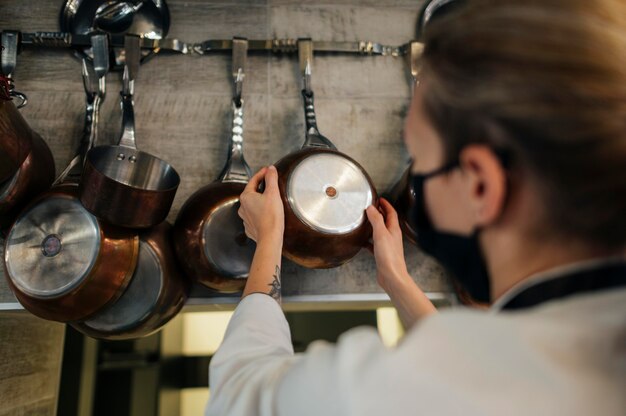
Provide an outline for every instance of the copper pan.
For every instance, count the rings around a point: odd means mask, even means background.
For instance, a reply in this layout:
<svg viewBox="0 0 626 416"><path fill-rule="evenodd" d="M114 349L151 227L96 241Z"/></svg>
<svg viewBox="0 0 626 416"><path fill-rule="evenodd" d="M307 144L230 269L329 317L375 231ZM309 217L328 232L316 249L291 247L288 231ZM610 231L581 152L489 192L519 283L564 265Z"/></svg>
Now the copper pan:
<svg viewBox="0 0 626 416"><path fill-rule="evenodd" d="M2 88L0 88L0 182L4 182L10 179L18 170L30 153L32 146L32 134L31 130L19 112L11 99L2 92ZM3 82L0 75L0 83Z"/></svg>
<svg viewBox="0 0 626 416"><path fill-rule="evenodd" d="M186 201L178 215L174 229L174 243L177 255L187 275L196 281L214 290L222 292L236 292L242 290L248 276L255 248L254 242L247 238L242 220L238 217L239 197L250 178L250 170L243 156L243 102L240 95L243 85L247 47L247 40L236 37L233 41L233 76L236 91L233 103L232 132L228 159L225 167L219 179L197 191Z"/></svg>
<svg viewBox="0 0 626 416"><path fill-rule="evenodd" d="M125 42L126 58L121 96L122 116L122 132L118 145L112 146L97 146L88 153L81 182L80 199L84 206L95 215L115 225L132 228L148 228L164 221L168 214L180 182L180 177L174 168L166 162L150 154L137 150L135 139L135 132L133 102L134 81L139 68L140 50L139 37L126 35Z"/></svg>
<svg viewBox="0 0 626 416"><path fill-rule="evenodd" d="M298 42L300 57L300 64L304 80L304 89L302 93L304 102L306 129L306 139L302 149L281 159L276 165L279 176L279 187L285 210L285 228L283 254L289 259L305 267L314 268L327 268L336 267L350 260L367 244L372 232L371 226L367 220L364 210L370 205L378 203L376 190L370 178L363 168L352 158L336 150L335 146L325 137L320 134L316 122L313 93L310 87L311 69L313 54L311 39L303 39Z"/></svg>
<svg viewBox="0 0 626 416"><path fill-rule="evenodd" d="M27 100L24 95L13 90L13 83L12 74L16 66L18 50L20 45L19 32L11 31L3 31L0 38L2 46L1 56L0 111L0 230L6 229L12 222L21 209L34 197L48 188L54 179L55 169L53 157L48 147L41 137L31 129L17 110L26 104ZM13 98L19 98L22 102L16 107Z"/></svg>
<svg viewBox="0 0 626 416"><path fill-rule="evenodd" d="M109 340L118 340L136 338L149 335L159 330L182 309L189 293L190 283L179 271L171 244L171 225L166 222L141 232L138 263L129 285L119 299L89 319L71 324L74 328L91 337Z"/></svg>
<svg viewBox="0 0 626 416"><path fill-rule="evenodd" d="M0 78L0 183L5 182L15 175L30 152L32 132L30 128L17 109L23 107L27 101L25 95L14 91L12 75L17 62L17 56L20 43L20 33L13 31L4 31L0 36L1 53L0 60L1 65ZM19 98L21 102L16 106L13 98Z"/></svg>
<svg viewBox="0 0 626 416"><path fill-rule="evenodd" d="M417 235L413 221L413 214L416 202L414 193L412 189L410 178L410 168L407 168L400 179L393 188L389 196L389 200L392 204L397 212L400 225L403 234L412 244L416 244L417 239Z"/></svg>
<svg viewBox="0 0 626 416"><path fill-rule="evenodd" d="M124 229L120 229L100 221L83 207L79 201L77 180L80 176L85 155L96 139L99 106L104 94L104 73L99 79L97 92L91 89L86 64L83 60L83 74L87 96L87 104L84 133L78 153L58 179L54 187L30 204L20 215L11 229L5 243L4 264L9 284L20 303L32 313L45 319L65 322L83 319L93 314L120 296L128 284L136 266L139 247L139 240L136 234Z"/></svg>
<svg viewBox="0 0 626 416"><path fill-rule="evenodd" d="M35 197L50 187L54 179L55 171L55 166L52 154L49 148L43 139L36 133L32 131L31 139L32 146L28 155L21 165L16 173L9 179L0 185L0 229L6 229L13 221L23 207Z"/></svg>

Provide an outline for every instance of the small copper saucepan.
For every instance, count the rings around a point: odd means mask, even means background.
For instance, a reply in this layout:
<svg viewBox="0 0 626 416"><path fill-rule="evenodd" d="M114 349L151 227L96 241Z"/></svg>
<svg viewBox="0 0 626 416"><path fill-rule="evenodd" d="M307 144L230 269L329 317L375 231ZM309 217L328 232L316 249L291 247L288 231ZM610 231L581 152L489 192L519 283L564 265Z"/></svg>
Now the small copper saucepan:
<svg viewBox="0 0 626 416"><path fill-rule="evenodd" d="M239 197L250 178L250 170L243 156L243 100L241 99L248 43L246 39L236 38L233 41L233 77L235 85L235 96L233 100L233 122L228 161L219 179L197 191L186 201L178 215L174 229L174 242L177 255L187 275L212 289L223 292L235 292L243 289L248 275L255 248L254 242L246 237L242 220L238 217Z"/></svg>
<svg viewBox="0 0 626 416"><path fill-rule="evenodd" d="M283 254L289 259L305 267L314 268L329 268L339 266L354 257L367 243L373 232L365 214L365 209L372 204L377 204L377 195L374 185L366 172L355 160L336 150L335 146L325 137L321 135L317 127L314 106L313 93L310 88L311 70L313 55L312 40L302 38L298 43L301 69L303 73L304 87L302 93L304 100L306 130L306 140L302 149L285 157L275 164L279 175L279 187L285 210L285 229Z"/></svg>
<svg viewBox="0 0 626 416"><path fill-rule="evenodd" d="M46 319L64 322L84 319L119 297L129 282L136 265L139 247L139 240L135 233L117 228L100 221L83 207L78 199L78 186L75 181L80 175L85 154L96 139L99 106L104 94L104 74L99 79L99 89L95 93L90 87L87 65L83 61L83 73L87 95L85 129L79 152L57 181L55 186L32 203L22 212L8 234L5 245L4 264L9 284L20 303L33 314Z"/></svg>
<svg viewBox="0 0 626 416"><path fill-rule="evenodd" d="M119 299L86 320L71 324L74 328L91 337L109 340L118 340L136 338L149 335L159 330L182 309L187 298L190 287L189 282L179 273L171 243L171 225L165 222L147 230L143 230L140 234L139 256L137 266L129 285Z"/></svg>
<svg viewBox="0 0 626 416"><path fill-rule="evenodd" d="M28 126L11 101L0 99L0 179L0 230L6 229L13 221L21 209L33 198L51 186L54 179L55 171L53 156L44 140ZM5 96L8 90L11 98L17 97L22 101L17 107L22 107L26 102L26 98L23 94L15 92L13 88L12 73L16 65L19 40L19 32L3 31L1 37L3 46L2 55L2 72L5 81L0 89Z"/></svg>
<svg viewBox="0 0 626 416"><path fill-rule="evenodd" d="M164 161L150 154L137 150L135 142L135 132L133 102L134 81L139 69L141 51L139 37L126 34L125 43L125 52L126 58L123 79L123 89L121 93L122 120L122 134L117 146L97 146L88 153L81 182L80 200L87 209L98 217L116 225L133 228L148 228L164 221L170 209L180 181L180 177L173 167Z"/></svg>

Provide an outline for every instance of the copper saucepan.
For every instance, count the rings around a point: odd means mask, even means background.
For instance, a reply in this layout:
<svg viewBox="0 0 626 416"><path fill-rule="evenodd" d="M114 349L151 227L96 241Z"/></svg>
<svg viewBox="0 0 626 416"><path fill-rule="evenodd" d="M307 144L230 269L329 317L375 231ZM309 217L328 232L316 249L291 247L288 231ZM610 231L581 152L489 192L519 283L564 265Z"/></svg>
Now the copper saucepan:
<svg viewBox="0 0 626 416"><path fill-rule="evenodd" d="M104 94L104 75L99 77L99 87L95 93L91 88L86 63L83 61L83 73L87 95L85 130L79 152L57 181L54 187L31 204L22 212L9 232L5 245L4 264L9 284L20 303L32 313L42 318L64 322L85 319L119 297L129 282L136 265L139 247L139 240L135 233L116 228L99 220L82 206L78 198L78 186L75 180L79 178L85 154L93 144L96 138L99 107Z"/></svg>
<svg viewBox="0 0 626 416"><path fill-rule="evenodd" d="M242 220L238 217L239 197L250 178L250 170L243 156L243 100L241 100L248 42L242 38L234 38L233 43L233 77L235 85L235 96L233 100L233 122L228 160L224 169L218 180L200 189L189 198L179 212L174 229L174 242L177 255L188 276L212 289L223 292L234 292L242 290L249 272L255 248L254 242L246 237Z"/></svg>
<svg viewBox="0 0 626 416"><path fill-rule="evenodd" d="M116 225L133 228L147 228L164 221L170 209L180 181L180 177L173 167L164 161L150 154L136 150L133 99L134 81L138 72L141 52L139 37L127 34L125 40L126 59L123 78L124 87L121 93L121 102L123 118L122 125L123 131L117 146L97 146L88 153L81 182L80 199L84 206L96 216Z"/></svg>
<svg viewBox="0 0 626 416"><path fill-rule="evenodd" d="M304 100L306 130L306 140L302 149L285 157L275 164L279 175L279 187L285 210L285 230L283 255L296 263L308 268L327 268L336 267L350 260L367 244L372 232L371 227L365 215L365 209L372 204L377 204L377 194L371 179L362 167L352 158L336 150L335 146L319 132L316 122L313 93L310 88L311 68L313 56L312 40L302 38L298 43L300 55L300 64L304 80L304 89L302 93Z"/></svg>
<svg viewBox="0 0 626 416"><path fill-rule="evenodd" d="M11 101L0 100L0 140L1 144L0 163L0 177L4 177L0 182L0 231L9 227L21 209L34 197L48 188L54 180L55 170L53 156L44 140L37 133L30 129ZM21 98L21 103L18 108L26 104L25 96L12 90L13 83L11 75L16 64L19 41L18 32L3 31L1 37L4 48L2 52L2 72L10 86L9 90L11 98L16 97Z"/></svg>
<svg viewBox="0 0 626 416"><path fill-rule="evenodd" d="M179 273L171 243L171 226L165 222L140 233L140 239L138 263L130 283L120 298L87 320L71 324L74 328L91 337L109 340L131 339L149 335L159 330L183 308L190 289L190 283Z"/></svg>

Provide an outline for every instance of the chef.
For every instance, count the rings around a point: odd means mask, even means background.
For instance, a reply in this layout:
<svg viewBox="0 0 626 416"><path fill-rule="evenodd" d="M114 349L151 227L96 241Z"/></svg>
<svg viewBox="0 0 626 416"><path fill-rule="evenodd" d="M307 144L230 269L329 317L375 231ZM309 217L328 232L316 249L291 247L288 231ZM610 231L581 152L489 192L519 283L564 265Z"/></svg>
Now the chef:
<svg viewBox="0 0 626 416"><path fill-rule="evenodd" d="M285 220L274 167L265 168L256 174L241 197L241 213L248 236L258 243L247 285L220 348L211 361L209 415L246 416L365 415L626 415L626 90L626 3L622 0L471 0L426 27L420 77L406 120L405 143L412 160L412 185L417 201L413 217L421 250L437 259L475 300L492 304L488 310L466 308L437 311L407 272L397 215L386 200L365 212L372 225L378 284L388 293L408 331L398 348L385 348L374 329L358 328L345 333L336 344L316 342L303 354L293 355L289 329L281 308L281 252ZM267 184L262 194L255 191L262 180Z"/></svg>

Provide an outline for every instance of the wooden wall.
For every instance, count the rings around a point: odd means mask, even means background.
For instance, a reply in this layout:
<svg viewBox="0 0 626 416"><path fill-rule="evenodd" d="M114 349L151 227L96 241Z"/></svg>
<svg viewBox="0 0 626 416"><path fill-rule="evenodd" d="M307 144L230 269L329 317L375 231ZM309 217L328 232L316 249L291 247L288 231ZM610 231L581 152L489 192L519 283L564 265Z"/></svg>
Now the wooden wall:
<svg viewBox="0 0 626 416"><path fill-rule="evenodd" d="M230 127L230 57L226 55L205 56L158 56L142 67L136 85L136 117L138 147L170 161L181 175L182 181L169 219L173 221L181 205L195 190L215 179L224 164ZM293 38L309 36L315 39L344 41L369 40L397 46L412 39L420 1L398 0L325 0L321 1L257 0L216 1L206 0L169 0L172 24L169 36L196 43L211 38L228 38L237 35L253 38ZM406 64L402 58L384 57L324 56L315 59L313 77L319 127L339 148L359 161L370 174L381 193L389 189L399 177L408 159L400 136L410 95ZM296 56L275 56L267 54L251 56L245 91L245 155L253 170L276 161L302 145L304 125ZM79 61L68 51L25 50L19 57L15 78L18 88L28 94L30 102L23 112L31 124L49 142L60 170L69 160L82 129L84 104ZM314 290L317 294L336 293L338 280L344 293L371 293L380 291L375 281L375 264L365 249L354 261L337 269L322 271L305 270L287 262L283 268L285 294ZM0 4L0 27L32 31L58 30L58 15L62 0L45 0L34 2L3 0ZM120 135L119 95L120 73L108 75L108 95L101 113L101 143L113 143ZM448 289L440 269L413 247L406 247L409 270L425 291L442 291Z"/></svg>

